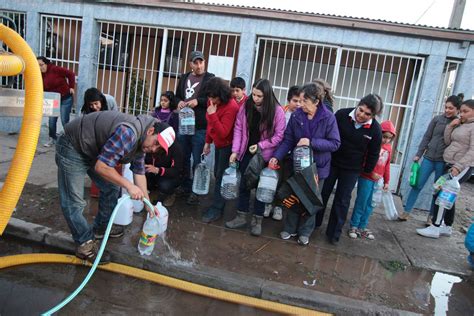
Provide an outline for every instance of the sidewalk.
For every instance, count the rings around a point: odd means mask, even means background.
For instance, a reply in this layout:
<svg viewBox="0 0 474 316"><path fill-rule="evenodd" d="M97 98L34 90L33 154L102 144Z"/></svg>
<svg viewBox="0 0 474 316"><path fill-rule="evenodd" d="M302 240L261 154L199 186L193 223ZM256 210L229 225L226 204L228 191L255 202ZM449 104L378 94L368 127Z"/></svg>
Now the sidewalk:
<svg viewBox="0 0 474 316"><path fill-rule="evenodd" d="M344 233L338 246L333 246L325 241L324 229L315 231L307 247L298 246L295 240L283 241L278 238L283 223L265 219L263 225L263 235L258 238L250 236L247 230L231 230L224 228L223 222L233 217L235 213L234 203L228 203L224 219L212 224L204 224L200 222L201 213L210 203L208 196L199 207L189 207L180 199L169 209L170 221L166 239L159 241L152 257L141 257L136 250L139 235L144 219L144 214L135 214L133 223L126 228L126 234L123 238L109 241L108 248L116 262L138 267L206 285L239 293L340 314L371 314L380 313L397 314L409 312L420 313L433 313L435 303L430 294L431 284L435 271L457 275L465 278L471 274L465 261L466 252L463 245L464 234L456 230L452 237L433 240L416 235L415 228L422 226L426 216L421 212L416 212L413 220L403 223L384 220L383 209L376 209L369 225L377 240L351 240ZM70 237L66 223L59 208L54 155L54 150L38 146L32 169L16 211L6 230L7 234L73 251L74 245ZM4 180L18 137L0 133L0 181ZM471 312L474 308L468 297L474 297L474 287L470 281L463 281L461 294L449 300L457 301ZM96 200L92 198L85 212L90 217L91 210L98 207ZM398 210L402 208L400 199L395 196Z"/></svg>

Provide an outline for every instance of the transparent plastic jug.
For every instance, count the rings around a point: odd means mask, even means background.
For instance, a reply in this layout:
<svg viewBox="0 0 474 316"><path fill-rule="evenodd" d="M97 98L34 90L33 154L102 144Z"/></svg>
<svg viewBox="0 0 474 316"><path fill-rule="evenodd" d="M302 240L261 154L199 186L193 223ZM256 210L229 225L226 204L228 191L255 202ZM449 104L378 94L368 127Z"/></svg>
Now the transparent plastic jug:
<svg viewBox="0 0 474 316"><path fill-rule="evenodd" d="M144 224L139 241L138 246L138 250L141 255L150 255L153 251L155 245L156 239L160 229L160 225L157 216L150 217L148 216Z"/></svg>
<svg viewBox="0 0 474 316"><path fill-rule="evenodd" d="M460 191L460 185L458 180L457 177L452 177L454 178L449 179L442 185L441 190L438 194L438 195L435 201L435 204L439 205L440 207L448 210L452 208Z"/></svg>
<svg viewBox="0 0 474 316"><path fill-rule="evenodd" d="M396 209L392 194L391 192L384 192L382 193L382 197L386 218L389 220L394 220L398 219L398 213Z"/></svg>
<svg viewBox="0 0 474 316"><path fill-rule="evenodd" d="M238 167L238 163L231 163L229 167L225 170L222 178L220 192L222 197L226 200L230 200L235 199L238 197L241 178L240 170L239 172Z"/></svg>
<svg viewBox="0 0 474 316"><path fill-rule="evenodd" d="M205 161L205 157L203 154L201 157L201 163L198 164L195 169L194 173L192 189L193 192L198 195L204 195L208 194L209 190L210 182L210 170Z"/></svg>
<svg viewBox="0 0 474 316"><path fill-rule="evenodd" d="M313 152L311 147L307 146L297 146L293 151L293 166L294 172L300 172L306 168L310 166L313 160Z"/></svg>
<svg viewBox="0 0 474 316"><path fill-rule="evenodd" d="M278 183L278 174L277 170L267 167L261 171L259 181L257 188L256 195L256 199L264 203L272 203L275 195Z"/></svg>
<svg viewBox="0 0 474 316"><path fill-rule="evenodd" d="M382 202L383 183L383 179L381 179L375 183L374 188L372 199L372 207L376 207L378 205Z"/></svg>
<svg viewBox="0 0 474 316"><path fill-rule="evenodd" d="M179 134L184 135L194 135L195 133L195 115L194 110L188 107L183 107L179 112Z"/></svg>

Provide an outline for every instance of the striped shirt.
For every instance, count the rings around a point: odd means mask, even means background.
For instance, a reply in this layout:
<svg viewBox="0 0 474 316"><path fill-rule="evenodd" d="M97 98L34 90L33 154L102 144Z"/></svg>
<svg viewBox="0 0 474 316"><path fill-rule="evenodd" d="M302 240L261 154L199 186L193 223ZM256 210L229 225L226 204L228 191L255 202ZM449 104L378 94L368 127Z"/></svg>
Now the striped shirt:
<svg viewBox="0 0 474 316"><path fill-rule="evenodd" d="M98 159L110 167L114 168L120 161L124 157L131 152L137 141L137 137L131 128L125 125L119 125L115 130L111 137L107 141L103 147L98 157ZM144 159L145 153L131 161L131 169L133 173L143 175L145 174Z"/></svg>

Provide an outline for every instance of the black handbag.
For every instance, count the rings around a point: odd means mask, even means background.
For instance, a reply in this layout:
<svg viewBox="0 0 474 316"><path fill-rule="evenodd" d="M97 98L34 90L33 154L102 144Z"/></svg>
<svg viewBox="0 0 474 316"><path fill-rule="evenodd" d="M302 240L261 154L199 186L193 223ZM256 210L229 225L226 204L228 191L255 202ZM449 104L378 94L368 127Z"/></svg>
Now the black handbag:
<svg viewBox="0 0 474 316"><path fill-rule="evenodd" d="M258 184L259 178L261 172L264 168L265 166L265 162L261 153L261 151L259 147L256 152L251 159L245 171L244 172L244 176L246 188L250 190L256 188Z"/></svg>

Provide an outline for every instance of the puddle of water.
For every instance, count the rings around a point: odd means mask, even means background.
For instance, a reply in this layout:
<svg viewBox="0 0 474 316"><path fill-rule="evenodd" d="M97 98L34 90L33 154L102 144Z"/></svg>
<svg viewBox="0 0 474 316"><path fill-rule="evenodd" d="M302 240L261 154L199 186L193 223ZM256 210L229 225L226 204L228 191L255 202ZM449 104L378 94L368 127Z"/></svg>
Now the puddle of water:
<svg viewBox="0 0 474 316"><path fill-rule="evenodd" d="M462 282L462 279L459 277L450 275L444 273L436 272L433 277L431 284L430 294L433 296L435 301L434 312L435 315L446 315L448 311L448 305L451 294L452 289L454 284Z"/></svg>

